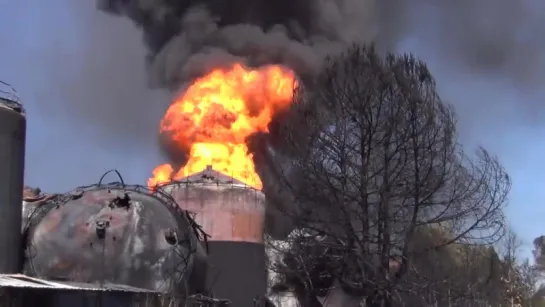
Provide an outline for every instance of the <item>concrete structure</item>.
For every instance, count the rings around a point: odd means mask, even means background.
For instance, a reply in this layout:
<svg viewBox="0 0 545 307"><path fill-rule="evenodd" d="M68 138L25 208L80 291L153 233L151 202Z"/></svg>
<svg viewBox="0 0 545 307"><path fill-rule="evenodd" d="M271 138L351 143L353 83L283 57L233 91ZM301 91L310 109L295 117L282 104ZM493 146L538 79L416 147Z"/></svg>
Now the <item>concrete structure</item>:
<svg viewBox="0 0 545 307"><path fill-rule="evenodd" d="M209 263L208 284L214 297L225 298L232 302L232 306L243 307L252 307L254 299L265 295L267 290L267 277L265 248L263 242L264 235L265 197L263 193L230 177L215 171L209 167L202 172L187 177L180 181L166 185L160 188L171 195L181 208L195 213L195 219L209 236L208 243L208 255Z"/></svg>
<svg viewBox="0 0 545 307"><path fill-rule="evenodd" d="M16 98L1 91L0 92L0 249L2 252L0 256L0 273L16 273L20 271L21 267L21 238L20 234L21 224L21 208L24 174L26 127L26 120L25 113L22 106L18 103Z"/></svg>
<svg viewBox="0 0 545 307"><path fill-rule="evenodd" d="M52 195L25 199L24 210L27 214L24 234L26 245L25 272L30 275L50 280L68 280L74 282L109 283L122 284L172 294L178 297L184 298L193 293L200 293L205 290L206 254L199 238L202 234L187 213L181 210L170 196L160 192L151 193L141 186L128 186L121 183L112 183L79 188L65 195Z"/></svg>
<svg viewBox="0 0 545 307"><path fill-rule="evenodd" d="M161 302L162 298L159 293L149 290L121 285L111 284L104 284L101 288L93 284L58 281L49 281L18 274L4 274L0 276L0 306L21 307L33 307L37 306L44 307L85 307L92 306L115 307L123 306L125 307L148 306L152 307L157 306L156 302Z"/></svg>

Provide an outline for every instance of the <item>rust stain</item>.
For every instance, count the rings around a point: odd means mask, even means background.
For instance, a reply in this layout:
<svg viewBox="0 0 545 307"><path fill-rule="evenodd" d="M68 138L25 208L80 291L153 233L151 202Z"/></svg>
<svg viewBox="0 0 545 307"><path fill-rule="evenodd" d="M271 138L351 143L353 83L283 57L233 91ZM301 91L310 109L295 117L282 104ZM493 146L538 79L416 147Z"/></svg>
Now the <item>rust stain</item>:
<svg viewBox="0 0 545 307"><path fill-rule="evenodd" d="M53 211L45 217L44 222L44 230L47 232L51 232L56 229L57 229L60 223L62 215L60 211L56 210L57 211Z"/></svg>
<svg viewBox="0 0 545 307"><path fill-rule="evenodd" d="M78 221L77 225L74 230L76 237L83 237L88 235L89 233L89 226L88 226L83 218L82 218Z"/></svg>
<svg viewBox="0 0 545 307"><path fill-rule="evenodd" d="M31 188L32 187L25 186L23 189L23 199L33 199L38 198L39 195L38 194L35 189Z"/></svg>
<svg viewBox="0 0 545 307"><path fill-rule="evenodd" d="M261 243L263 242L264 226L264 218L261 214L242 212L238 212L214 210L208 210L197 212L196 220L210 237L210 241L235 241Z"/></svg>
<svg viewBox="0 0 545 307"><path fill-rule="evenodd" d="M67 261L58 261L54 267L55 270L58 270L63 271L68 269L72 267L73 265L74 264Z"/></svg>
<svg viewBox="0 0 545 307"><path fill-rule="evenodd" d="M241 212L233 214L233 231L232 235L234 239L239 239L240 241L253 242L263 242L263 228L264 220L263 216L256 214Z"/></svg>
<svg viewBox="0 0 545 307"><path fill-rule="evenodd" d="M116 198L111 194L106 191L108 190L101 190L97 191L89 191L85 192L79 202L88 204L89 205L105 205L114 198Z"/></svg>

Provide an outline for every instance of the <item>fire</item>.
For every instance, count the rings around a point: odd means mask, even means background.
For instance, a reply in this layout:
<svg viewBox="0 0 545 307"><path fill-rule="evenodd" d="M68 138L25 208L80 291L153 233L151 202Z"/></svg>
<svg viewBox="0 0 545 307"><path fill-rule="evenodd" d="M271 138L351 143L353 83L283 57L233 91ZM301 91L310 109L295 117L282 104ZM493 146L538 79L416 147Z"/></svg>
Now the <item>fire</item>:
<svg viewBox="0 0 545 307"><path fill-rule="evenodd" d="M268 132L268 125L275 114L288 108L291 102L296 81L293 72L276 65L268 66L257 69L249 69L239 64L234 64L231 69L217 69L192 83L184 93L179 96L168 109L160 124L160 133L168 136L180 148L189 148L189 157L185 166L177 170L167 163L154 168L153 175L148 181L148 185L152 188L159 184L166 183L172 180L177 180L205 169L209 164L212 168L258 189L262 189L262 183L256 172L251 155L246 144L246 138L257 132Z"/></svg>

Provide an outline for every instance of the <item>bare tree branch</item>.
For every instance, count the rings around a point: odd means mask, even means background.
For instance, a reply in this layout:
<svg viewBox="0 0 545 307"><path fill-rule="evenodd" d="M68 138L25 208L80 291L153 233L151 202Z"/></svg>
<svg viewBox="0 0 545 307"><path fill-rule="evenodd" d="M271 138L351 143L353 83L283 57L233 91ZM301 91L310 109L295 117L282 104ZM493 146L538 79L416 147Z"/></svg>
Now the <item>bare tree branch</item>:
<svg viewBox="0 0 545 307"><path fill-rule="evenodd" d="M289 256L298 254L304 260L296 266L308 266L309 249L301 246L318 245L313 249L334 265L324 265L332 279L338 280L343 288L352 294L369 297L369 303L390 306L393 294L412 267L411 262L416 256L454 244L490 244L503 236L504 222L503 210L510 187L510 179L499 162L483 148L474 155L465 155L456 138L456 117L452 108L442 102L436 92L435 83L425 64L409 55L380 57L372 47L356 45L341 56L329 59L321 73L313 80L301 85L297 92L294 110L296 120L287 122L284 128L290 155L272 154L268 157L272 175L283 193L289 192L293 205L282 208L295 222L297 228L313 232L324 239L317 241L295 235ZM427 229L440 230L444 235L426 245L416 244L418 232Z"/></svg>

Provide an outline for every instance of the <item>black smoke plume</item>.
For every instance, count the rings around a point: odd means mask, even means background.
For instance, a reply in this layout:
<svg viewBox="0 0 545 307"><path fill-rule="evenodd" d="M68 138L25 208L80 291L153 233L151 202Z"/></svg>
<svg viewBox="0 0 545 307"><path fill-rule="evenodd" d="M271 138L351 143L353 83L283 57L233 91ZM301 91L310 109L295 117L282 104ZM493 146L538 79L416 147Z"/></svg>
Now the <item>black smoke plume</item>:
<svg viewBox="0 0 545 307"><path fill-rule="evenodd" d="M208 72L211 68L229 64L236 61L252 66L274 63L286 64L301 77L314 74L326 54L335 52L354 42L373 42L380 51L394 51L398 44L409 37L419 39L420 50L433 50L440 63L448 63L464 74L499 80L506 80L513 84L533 88L544 81L544 61L541 60L545 45L538 37L545 32L543 7L536 1L518 0L274 0L97 0L98 9L131 19L142 31L147 51L146 61L150 86L177 92L189 81ZM525 116L536 114L537 100L520 101L516 107ZM483 101L479 103L479 110L506 108L495 101ZM177 150L166 149L172 160L183 161L183 154L176 156ZM452 101L457 107L474 109L476 105L457 101ZM486 126L505 124L501 119L493 123L487 121ZM472 121L469 125L483 128L485 124L476 125ZM262 148L263 141L253 143L261 144L256 148Z"/></svg>
<svg viewBox="0 0 545 307"><path fill-rule="evenodd" d="M102 10L129 18L143 31L144 39L149 51L147 61L150 67L150 75L155 86L175 88L186 78L200 73L210 67L235 58L244 58L248 63L282 62L302 70L317 63L322 55L353 41L371 41L386 49L394 48L396 44L409 36L417 36L431 48L437 48L438 56L456 63L469 72L503 75L518 82L531 82L543 75L542 52L545 48L545 44L538 39L534 39L545 32L545 27L542 21L544 6L537 1L521 0L462 0L458 1L438 0L243 0L97 0L98 7Z"/></svg>
<svg viewBox="0 0 545 307"><path fill-rule="evenodd" d="M335 1L299 0L281 0L275 1L257 0L245 0L225 1L221 0L177 1L97 0L99 8L108 12L128 17L143 30L144 40L148 48L147 62L150 73L150 81L153 86L166 87L174 91L183 83L191 78L199 76L213 68L236 61L243 62L250 66L274 63L281 63L287 65L302 76L315 70L324 54L332 51L336 48L342 47L343 43L370 37L363 29L351 35L337 30L348 28L338 23L347 23L351 20L342 20L343 14L338 14L341 9ZM355 5L356 1L345 1L352 4L347 8L352 10L359 26L364 24L369 1L364 0Z"/></svg>
<svg viewBox="0 0 545 307"><path fill-rule="evenodd" d="M313 0L233 0L229 1L215 0L188 1L148 0L98 0L98 6L100 10L130 18L143 32L145 42L148 52L146 59L151 86L165 88L173 92L182 91L187 83L215 68L241 61L249 66L258 66L266 64L283 64L294 70L299 77L303 78L316 72L323 58L326 54L340 50L347 44L357 41L373 40L372 15L366 15L373 2L364 0L342 2ZM175 166L184 165L188 149L177 148L166 138L160 136L160 143L164 152ZM265 137L261 135L252 138L250 146L253 151L266 152L268 146L282 144L269 135ZM267 194L268 186L264 155L255 153L254 155L257 168L264 182L264 189ZM346 31L353 26L354 32ZM370 25L367 29L361 26L366 24Z"/></svg>

